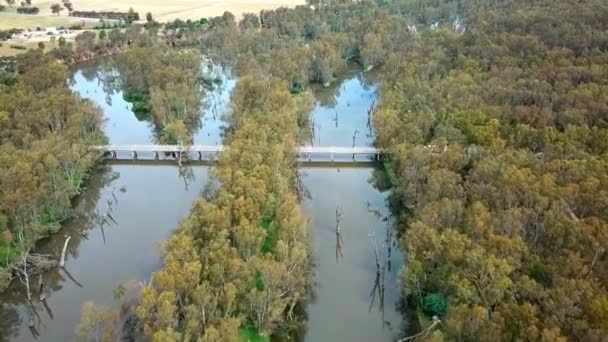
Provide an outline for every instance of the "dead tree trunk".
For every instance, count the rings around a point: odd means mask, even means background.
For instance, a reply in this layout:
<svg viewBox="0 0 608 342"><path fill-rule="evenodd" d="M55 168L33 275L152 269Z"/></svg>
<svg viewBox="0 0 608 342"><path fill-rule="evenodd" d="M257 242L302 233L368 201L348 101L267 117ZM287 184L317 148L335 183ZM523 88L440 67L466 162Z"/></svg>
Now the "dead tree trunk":
<svg viewBox="0 0 608 342"><path fill-rule="evenodd" d="M377 293L380 301L379 310L381 312L383 312L384 300L384 265L380 256L375 236L372 234L370 238L374 252L376 267L376 275L373 288L370 294L371 300L369 311L372 309Z"/></svg>
<svg viewBox="0 0 608 342"><path fill-rule="evenodd" d="M68 236L65 241L64 244L64 246L61 255L59 267L64 268L65 264L66 251L67 251L68 244L71 238L71 236Z"/></svg>
<svg viewBox="0 0 608 342"><path fill-rule="evenodd" d="M39 277L39 298L41 302L45 301L46 299L45 285L43 279L42 274L40 274Z"/></svg>
<svg viewBox="0 0 608 342"><path fill-rule="evenodd" d="M336 225L335 229L336 237L336 260L337 264L339 262L339 258L343 256L342 251L343 241L341 233L341 223L343 219L343 216L342 211L339 205L337 205L336 208Z"/></svg>
<svg viewBox="0 0 608 342"><path fill-rule="evenodd" d="M433 323L430 325L425 329L417 334L406 337L399 340L396 342L409 342L413 341L417 338L426 336L435 329L435 327L441 324L441 320L436 316L433 316Z"/></svg>
<svg viewBox="0 0 608 342"><path fill-rule="evenodd" d="M28 301L31 301L31 292L30 288L29 275L27 269L27 255L29 252L29 251L24 255L23 262L23 276L25 280L26 289L27 291L27 295Z"/></svg>
<svg viewBox="0 0 608 342"><path fill-rule="evenodd" d="M372 119L374 111L375 101L373 101L367 113L367 126L370 131L371 134L372 132Z"/></svg>

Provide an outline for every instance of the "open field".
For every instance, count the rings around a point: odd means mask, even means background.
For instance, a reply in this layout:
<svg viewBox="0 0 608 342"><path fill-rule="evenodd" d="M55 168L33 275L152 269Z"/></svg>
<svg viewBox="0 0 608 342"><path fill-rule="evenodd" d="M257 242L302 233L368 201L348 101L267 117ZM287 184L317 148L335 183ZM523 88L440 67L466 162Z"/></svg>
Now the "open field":
<svg viewBox="0 0 608 342"><path fill-rule="evenodd" d="M8 12L0 12L0 30L4 30L14 28L35 28L38 26L42 27L53 26L66 26L81 21L77 18L72 18L65 16L35 15L26 15Z"/></svg>
<svg viewBox="0 0 608 342"><path fill-rule="evenodd" d="M274 9L280 7L293 7L300 4L304 4L306 0L175 0L171 1L153 0L127 0L123 1L115 0L106 1L98 0L72 0L75 10L108 11L127 11L132 8L139 13L143 20L147 12L151 12L156 20L162 22L170 21L178 18L183 19L196 19L221 15L226 11L231 11L238 19L244 13L251 12L258 13L264 9ZM80 24L86 27L92 27L97 20L88 18L77 18L68 16L67 10L62 11L60 15L51 14L50 8L51 4L59 1L41 1L33 0L31 5L40 8L40 14L36 15L16 14L16 7L7 7L5 12L0 12L0 31L13 28L32 29L38 27L63 26L67 27L73 24ZM7 46L13 43L33 47L37 46L35 42L4 42L4 46L0 47L0 56L17 54L24 51L12 49Z"/></svg>
<svg viewBox="0 0 608 342"><path fill-rule="evenodd" d="M151 12L156 20L164 22L178 18L185 19L197 19L221 15L224 11L229 11L238 17L247 12L258 12L263 9L274 9L282 6L293 7L306 2L302 0L174 0L170 1L154 0L111 0L107 1L97 0L73 0L74 10L117 11L127 11L131 6L144 19L147 12ZM7 8L7 12L0 12L0 29L17 28L34 28L38 26L66 26L82 19L69 17L65 9L60 16L53 15L50 10L51 4L59 1L39 1L33 0L32 5L40 8L40 15L21 15L15 13L15 8Z"/></svg>
<svg viewBox="0 0 608 342"><path fill-rule="evenodd" d="M26 47L28 49L38 49L38 43L36 42L21 43L11 42L3 42L0 48L0 56L13 56L24 52L26 50L15 49L10 47L12 44ZM45 51L51 50L57 46L57 42L46 41L48 42L44 42L45 46Z"/></svg>

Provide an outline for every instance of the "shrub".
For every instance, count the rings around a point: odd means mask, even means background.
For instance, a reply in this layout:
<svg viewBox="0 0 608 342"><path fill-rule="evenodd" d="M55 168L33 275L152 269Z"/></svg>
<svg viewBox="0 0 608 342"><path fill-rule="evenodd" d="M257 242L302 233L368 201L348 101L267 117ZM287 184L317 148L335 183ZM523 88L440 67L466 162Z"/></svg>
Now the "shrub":
<svg viewBox="0 0 608 342"><path fill-rule="evenodd" d="M299 94L303 92L304 90L304 86L302 82L298 81L293 81L291 84L290 88L290 92L293 94Z"/></svg>
<svg viewBox="0 0 608 342"><path fill-rule="evenodd" d="M18 7L17 9L17 13L24 14L38 14L39 12L39 8L37 7Z"/></svg>
<svg viewBox="0 0 608 342"><path fill-rule="evenodd" d="M242 341L255 342L268 342L269 338L259 333L258 329L255 328L255 326L249 324L242 327L240 328L239 333L240 336Z"/></svg>
<svg viewBox="0 0 608 342"><path fill-rule="evenodd" d="M28 49L24 46L13 44L9 46L11 47L10 48L18 50L24 50Z"/></svg>
<svg viewBox="0 0 608 342"><path fill-rule="evenodd" d="M70 26L69 25L69 30L80 30L84 27L80 24L74 24Z"/></svg>
<svg viewBox="0 0 608 342"><path fill-rule="evenodd" d="M0 41L9 39L15 34L21 33L24 30L18 29L12 29L8 30L0 30Z"/></svg>
<svg viewBox="0 0 608 342"><path fill-rule="evenodd" d="M425 314L429 316L443 316L447 313L447 309L448 305L446 296L442 293L431 293L433 294L426 295L423 299L423 303L422 308Z"/></svg>
<svg viewBox="0 0 608 342"><path fill-rule="evenodd" d="M138 12L107 12L85 11L74 11L70 13L70 16L79 17L93 18L102 19L113 19L117 20L120 19L124 19L129 22L136 21L140 19Z"/></svg>
<svg viewBox="0 0 608 342"><path fill-rule="evenodd" d="M0 5L0 12L4 11L6 8L6 6L2 5Z"/></svg>
<svg viewBox="0 0 608 342"><path fill-rule="evenodd" d="M552 284L552 277L550 269L544 264L539 262L534 262L528 270L528 275L538 283L546 287L550 287Z"/></svg>
<svg viewBox="0 0 608 342"><path fill-rule="evenodd" d="M4 268L0 268L0 292L4 291L8 286L10 284L11 278L11 272Z"/></svg>

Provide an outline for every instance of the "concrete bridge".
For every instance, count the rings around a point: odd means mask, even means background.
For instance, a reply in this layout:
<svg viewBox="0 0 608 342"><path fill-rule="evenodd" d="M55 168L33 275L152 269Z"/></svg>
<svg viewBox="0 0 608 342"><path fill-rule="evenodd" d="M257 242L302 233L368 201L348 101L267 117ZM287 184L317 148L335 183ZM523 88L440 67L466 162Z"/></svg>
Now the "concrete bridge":
<svg viewBox="0 0 608 342"><path fill-rule="evenodd" d="M169 155L175 157L190 156L194 154L198 160L208 159L213 160L218 154L227 148L222 145L194 145L190 146L170 145L100 145L93 148L110 158L123 160L128 159L136 160L142 155L146 155L151 157L156 160L163 155ZM296 152L299 157L305 161L313 162L313 157L316 162L321 161L328 161L332 162L336 160L345 161L357 161L357 156L367 156L377 160L384 154L381 150L374 147L329 147L304 146L296 148Z"/></svg>

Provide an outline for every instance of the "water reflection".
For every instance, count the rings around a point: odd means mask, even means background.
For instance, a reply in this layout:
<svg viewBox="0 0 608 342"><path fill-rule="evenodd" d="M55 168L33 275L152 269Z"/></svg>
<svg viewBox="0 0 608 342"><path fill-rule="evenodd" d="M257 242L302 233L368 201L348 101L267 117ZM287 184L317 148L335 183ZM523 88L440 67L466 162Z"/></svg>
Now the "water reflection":
<svg viewBox="0 0 608 342"><path fill-rule="evenodd" d="M229 71L216 64L209 64L206 68L205 76L213 81L212 87L206 92L203 101L201 112L201 125L196 132L193 137L194 144L205 145L217 145L222 144L223 139L227 126L230 104L230 96L236 84L236 80Z"/></svg>
<svg viewBox="0 0 608 342"><path fill-rule="evenodd" d="M372 168L340 168L316 167L302 169L302 182L310 192L311 199L303 201L303 208L312 218L312 246L317 284L313 300L308 306L308 318L305 341L392 341L402 334L403 324L402 316L400 312L401 296L398 286L398 273L404 259L398 251L393 251L393 228L387 218L389 214L386 204L386 194L377 190L368 182L372 174ZM339 238L335 235L339 229Z"/></svg>
<svg viewBox="0 0 608 342"><path fill-rule="evenodd" d="M105 59L99 64L82 64L74 73L70 81L71 88L83 97L100 106L105 115L104 131L110 144L154 144L159 142L160 135L150 116L136 113L133 108L133 104L125 100L120 74L111 59ZM203 69L203 78L212 82L202 89L203 94L200 107L200 116L195 120L187 120L188 127L193 133L193 144L212 145L221 144L226 126L226 117L229 113L230 95L236 83L230 72L215 64L207 64Z"/></svg>
<svg viewBox="0 0 608 342"><path fill-rule="evenodd" d="M133 111L133 105L127 102L124 98L123 93L119 88L111 75L115 70L111 68L102 70L98 70L94 73L87 71L89 67L85 66L83 68L76 71L71 81L72 89L83 97L90 100L101 108L105 116L105 120L103 129L105 134L108 138L109 143L114 144L153 144L157 140L154 125L148 121L142 121L137 118Z"/></svg>
<svg viewBox="0 0 608 342"><path fill-rule="evenodd" d="M170 236L181 219L187 215L193 201L199 197L207 178L207 167L190 168L188 189L184 188L184 181L179 175L179 169L173 165L107 165L90 179L86 191L80 199L77 208L79 215L62 229L61 233L40 243L36 252L59 256L66 236L71 236L67 251L66 265L64 269L56 268L43 274L47 301L39 301L38 290L33 291L32 303L28 302L24 287L15 281L4 294L0 294L0 326L2 339L18 341L32 341L39 333L39 341L70 341L79 322L82 305L90 300L113 308L119 303L114 300L113 290L120 284L146 280L161 265L158 244Z"/></svg>
<svg viewBox="0 0 608 342"><path fill-rule="evenodd" d="M374 74L356 72L354 76L348 78L332 87L324 88L314 87L314 92L316 103L310 117L312 134L310 144L318 146L371 146L375 140L371 124L371 119L377 98L377 87L373 82Z"/></svg>

